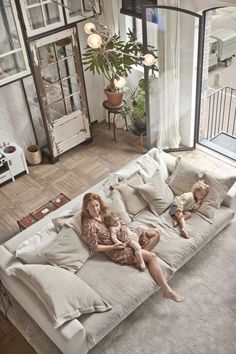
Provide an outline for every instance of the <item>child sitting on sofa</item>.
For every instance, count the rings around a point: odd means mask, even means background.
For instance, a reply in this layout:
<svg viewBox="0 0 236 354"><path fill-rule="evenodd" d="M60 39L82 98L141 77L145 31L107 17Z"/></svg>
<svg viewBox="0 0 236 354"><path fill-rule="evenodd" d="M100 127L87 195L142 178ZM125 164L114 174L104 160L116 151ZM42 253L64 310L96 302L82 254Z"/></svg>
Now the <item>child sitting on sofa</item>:
<svg viewBox="0 0 236 354"><path fill-rule="evenodd" d="M124 243L134 249L137 262L136 264L138 268L142 270L142 271L146 269L146 266L142 256L141 247L138 241L142 233L145 232L145 236L148 238L153 236L155 233L159 242L160 234L155 228L150 228L146 230L142 229L138 229L136 233L132 231L124 224L120 220L119 216L113 213L110 213L104 216L104 220L105 224L109 227L110 232L112 241L116 244L120 244Z"/></svg>
<svg viewBox="0 0 236 354"><path fill-rule="evenodd" d="M189 237L186 231L186 227L185 220L189 219L192 215L191 210L195 210L199 208L203 200L210 190L209 185L205 184L204 180L200 180L193 185L191 192L184 193L180 195L175 197L173 202L170 206L169 213L173 220L174 227L179 225L180 229L180 235L185 238L189 238Z"/></svg>

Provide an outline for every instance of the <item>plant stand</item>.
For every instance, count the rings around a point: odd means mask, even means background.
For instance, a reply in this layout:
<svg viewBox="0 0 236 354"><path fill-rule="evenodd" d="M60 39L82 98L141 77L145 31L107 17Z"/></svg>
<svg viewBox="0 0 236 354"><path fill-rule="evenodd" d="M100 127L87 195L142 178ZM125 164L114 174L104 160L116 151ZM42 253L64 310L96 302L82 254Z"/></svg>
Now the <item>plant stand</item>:
<svg viewBox="0 0 236 354"><path fill-rule="evenodd" d="M116 140L116 125L115 123L116 115L122 113L124 109L126 106L126 101L123 100L123 101L122 105L118 107L114 107L110 106L108 102L106 101L103 102L103 106L108 112L108 121L109 131L110 129L110 125L112 122L113 126L113 134L115 142ZM128 131L127 118L125 115L125 119L126 131ZM111 117L111 114L113 114L113 117Z"/></svg>

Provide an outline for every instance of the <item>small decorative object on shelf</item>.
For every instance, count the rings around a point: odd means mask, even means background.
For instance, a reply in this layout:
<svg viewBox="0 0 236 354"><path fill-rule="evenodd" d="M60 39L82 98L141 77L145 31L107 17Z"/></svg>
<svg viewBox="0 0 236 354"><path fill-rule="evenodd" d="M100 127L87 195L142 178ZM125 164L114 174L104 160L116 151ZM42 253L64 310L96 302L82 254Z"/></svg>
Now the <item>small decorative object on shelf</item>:
<svg viewBox="0 0 236 354"><path fill-rule="evenodd" d="M10 142L12 143L6 142L5 141L1 143L0 148L0 184L1 184L9 180L15 181L15 176L23 172L29 173L27 164L26 163L24 152L22 148L15 143Z"/></svg>
<svg viewBox="0 0 236 354"><path fill-rule="evenodd" d="M36 210L30 213L24 217L17 221L18 227L19 225L20 230L24 230L32 225L36 222L40 220L51 212L59 208L71 200L67 196L62 193L59 194L59 195L55 197L45 204Z"/></svg>

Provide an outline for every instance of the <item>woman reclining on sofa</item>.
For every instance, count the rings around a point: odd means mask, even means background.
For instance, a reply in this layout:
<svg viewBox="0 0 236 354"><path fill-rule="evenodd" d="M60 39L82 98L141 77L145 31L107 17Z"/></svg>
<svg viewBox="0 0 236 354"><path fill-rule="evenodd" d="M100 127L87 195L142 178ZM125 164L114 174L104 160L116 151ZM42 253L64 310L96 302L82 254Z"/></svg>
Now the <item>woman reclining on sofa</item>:
<svg viewBox="0 0 236 354"><path fill-rule="evenodd" d="M99 195L92 193L86 193L83 199L82 214L81 216L83 233L85 240L92 251L105 252L106 256L114 262L129 265L134 264L137 262L133 249L125 244L114 244L112 241L109 228L104 221L104 217L107 213L108 207L104 204ZM145 262L151 275L155 281L163 290L163 296L177 302L181 302L185 299L183 296L173 291L171 287L168 284L163 274L159 264L158 258L154 253L149 251L155 246L158 240L154 237L147 239L145 232L140 235L139 242L142 247L142 255Z"/></svg>

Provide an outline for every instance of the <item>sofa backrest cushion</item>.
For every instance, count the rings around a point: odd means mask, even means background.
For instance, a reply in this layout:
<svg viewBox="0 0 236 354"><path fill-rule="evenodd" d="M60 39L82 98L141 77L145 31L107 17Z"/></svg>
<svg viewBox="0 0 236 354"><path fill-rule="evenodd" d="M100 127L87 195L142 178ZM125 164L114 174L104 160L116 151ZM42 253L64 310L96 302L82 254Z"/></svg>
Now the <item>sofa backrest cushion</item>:
<svg viewBox="0 0 236 354"><path fill-rule="evenodd" d="M70 227L64 226L59 233L45 248L40 250L39 255L43 258L50 264L62 267L73 272L77 272L83 265L90 256L90 252L88 247L84 241L78 236L74 229Z"/></svg>
<svg viewBox="0 0 236 354"><path fill-rule="evenodd" d="M144 180L139 172L136 172L133 174L128 178L124 180L123 180L114 187L115 190L119 192L121 196L128 214L132 216L137 214L148 206L148 204L135 190L135 188L139 186L144 184Z"/></svg>
<svg viewBox="0 0 236 354"><path fill-rule="evenodd" d="M202 178L204 177L204 171L196 167L183 158L178 158L176 168L173 173L173 174L170 175L168 182L169 187L171 188L175 195L179 195L183 193L190 192L192 188L192 186Z"/></svg>
<svg viewBox="0 0 236 354"><path fill-rule="evenodd" d="M172 191L169 187L167 183L163 180L159 170L157 170L153 175L147 182L147 183L141 185L136 188L136 190L143 198L147 202L150 209L156 216L160 215L169 207L172 202L174 198L174 195Z"/></svg>

